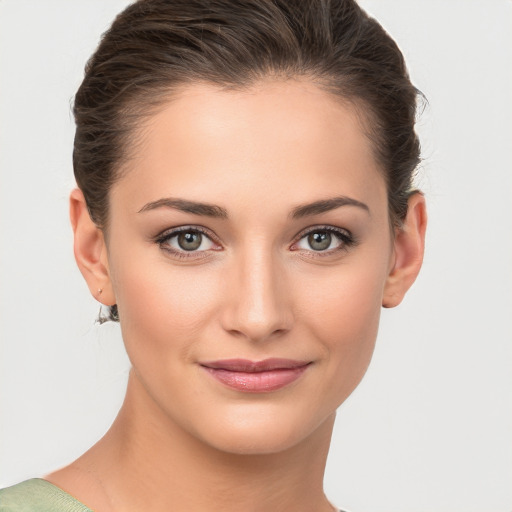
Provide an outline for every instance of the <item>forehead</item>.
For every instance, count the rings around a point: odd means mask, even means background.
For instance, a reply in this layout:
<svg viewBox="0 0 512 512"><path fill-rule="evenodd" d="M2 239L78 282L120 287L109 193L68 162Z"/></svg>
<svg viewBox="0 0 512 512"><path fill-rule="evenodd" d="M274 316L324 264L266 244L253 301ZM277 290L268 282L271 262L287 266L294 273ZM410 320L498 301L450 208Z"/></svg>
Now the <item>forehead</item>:
<svg viewBox="0 0 512 512"><path fill-rule="evenodd" d="M159 111L147 120L139 134L139 142L129 160L123 177L114 187L113 192L131 196L131 200L140 204L168 195L218 203L220 197L227 200L255 198L261 202L284 199L284 194L296 203L307 202L314 194L316 199L341 194L365 201L377 199L385 200L385 183L355 107L342 101L310 82L297 80L269 81L241 90L228 90L208 84L188 85L170 98Z"/></svg>

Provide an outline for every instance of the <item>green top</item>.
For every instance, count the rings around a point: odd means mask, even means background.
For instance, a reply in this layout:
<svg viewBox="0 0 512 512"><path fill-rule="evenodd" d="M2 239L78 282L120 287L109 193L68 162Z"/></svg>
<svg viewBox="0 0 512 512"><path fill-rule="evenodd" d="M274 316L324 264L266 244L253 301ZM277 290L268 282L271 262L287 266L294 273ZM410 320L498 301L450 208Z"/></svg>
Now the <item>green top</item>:
<svg viewBox="0 0 512 512"><path fill-rule="evenodd" d="M93 512L69 494L50 483L42 479L31 479L13 486L6 488L0 490L0 512Z"/></svg>
<svg viewBox="0 0 512 512"><path fill-rule="evenodd" d="M36 478L22 482L11 487L0 489L0 512L94 512L69 494L43 479Z"/></svg>

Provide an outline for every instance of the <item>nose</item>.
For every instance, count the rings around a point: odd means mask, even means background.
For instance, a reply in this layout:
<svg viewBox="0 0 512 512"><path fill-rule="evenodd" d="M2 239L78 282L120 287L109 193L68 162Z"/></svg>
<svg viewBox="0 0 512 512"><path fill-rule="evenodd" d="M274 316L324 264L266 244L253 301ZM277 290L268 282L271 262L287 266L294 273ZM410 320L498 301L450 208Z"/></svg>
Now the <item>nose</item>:
<svg viewBox="0 0 512 512"><path fill-rule="evenodd" d="M286 275L276 256L269 251L259 251L238 258L229 271L228 281L225 292L226 301L222 316L223 328L231 334L236 336L245 338L253 342L260 342L272 339L287 332L291 329L293 322L290 291L286 284Z"/></svg>

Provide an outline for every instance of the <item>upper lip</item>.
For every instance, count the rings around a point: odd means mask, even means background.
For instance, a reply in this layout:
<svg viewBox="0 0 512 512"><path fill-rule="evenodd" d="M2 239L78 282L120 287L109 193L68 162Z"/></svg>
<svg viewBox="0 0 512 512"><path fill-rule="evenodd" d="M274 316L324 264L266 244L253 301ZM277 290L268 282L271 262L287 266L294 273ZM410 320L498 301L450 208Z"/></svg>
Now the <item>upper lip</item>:
<svg viewBox="0 0 512 512"><path fill-rule="evenodd" d="M237 372L254 373L261 372L284 369L293 369L303 367L311 363L310 361L306 361L278 358L271 358L263 360L254 361L243 359L231 359L211 361L201 362L201 366L209 368Z"/></svg>

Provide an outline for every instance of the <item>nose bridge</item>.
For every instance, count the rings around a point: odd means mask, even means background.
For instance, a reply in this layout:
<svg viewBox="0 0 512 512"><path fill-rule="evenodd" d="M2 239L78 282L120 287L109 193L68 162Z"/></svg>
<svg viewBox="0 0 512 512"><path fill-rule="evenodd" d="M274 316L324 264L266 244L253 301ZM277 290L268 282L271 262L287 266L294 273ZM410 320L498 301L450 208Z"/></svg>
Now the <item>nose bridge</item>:
<svg viewBox="0 0 512 512"><path fill-rule="evenodd" d="M278 257L270 248L265 248L263 243L256 247L248 247L240 254L235 259L233 272L231 278L231 292L225 318L225 329L234 333L241 334L253 341L261 341L274 334L285 332L290 328L292 319L288 301L286 297L286 279Z"/></svg>

